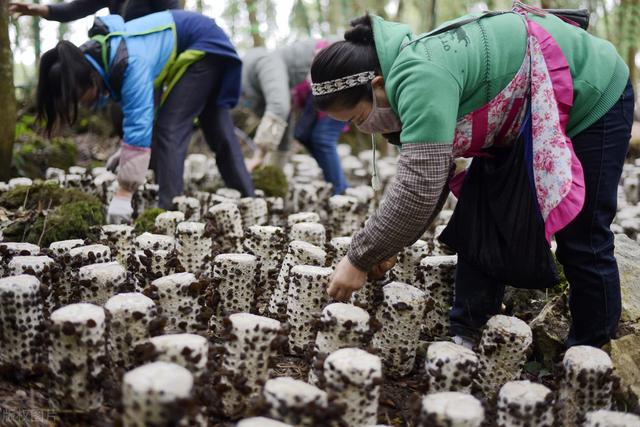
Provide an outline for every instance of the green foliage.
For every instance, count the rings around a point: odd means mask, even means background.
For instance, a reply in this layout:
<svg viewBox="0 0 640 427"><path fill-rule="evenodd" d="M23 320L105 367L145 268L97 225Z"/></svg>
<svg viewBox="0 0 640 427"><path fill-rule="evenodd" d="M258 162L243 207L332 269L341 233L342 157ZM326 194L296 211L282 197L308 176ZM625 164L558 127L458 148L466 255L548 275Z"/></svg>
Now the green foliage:
<svg viewBox="0 0 640 427"><path fill-rule="evenodd" d="M100 160L92 159L88 164L86 167L87 167L87 171L91 171L92 170L99 167L105 167L105 162Z"/></svg>
<svg viewBox="0 0 640 427"><path fill-rule="evenodd" d="M84 110L80 112L80 116L76 123L72 126L75 132L80 134L85 133L90 133L105 138L110 137L114 135L114 124L109 111L101 110L97 112L92 112Z"/></svg>
<svg viewBox="0 0 640 427"><path fill-rule="evenodd" d="M252 173L252 177L254 182L255 188L264 191L266 197L285 197L288 191L288 182L283 170L276 166L268 165L255 169Z"/></svg>
<svg viewBox="0 0 640 427"><path fill-rule="evenodd" d="M554 253L554 258L560 279L559 284L554 287L550 289L552 295L559 295L565 292L569 288L569 284L565 275L563 267L558 260Z"/></svg>
<svg viewBox="0 0 640 427"><path fill-rule="evenodd" d="M94 240L98 237L96 227L105 224L105 216L103 207L101 203L91 202L73 202L75 203L65 204L51 211L45 220L44 216L40 215L28 233L25 240L29 242L37 244L41 237L40 246L46 246L55 241L74 239L87 239Z"/></svg>
<svg viewBox="0 0 640 427"><path fill-rule="evenodd" d="M54 208L63 205L77 202L100 203L99 199L91 195L76 189L67 189L59 187L56 183L35 182L32 186L19 186L6 192L0 196L0 206L10 210L16 210L23 206L28 210L40 210L50 208Z"/></svg>
<svg viewBox="0 0 640 427"><path fill-rule="evenodd" d="M18 140L22 139L26 137L32 137L34 134L34 127L36 123L36 119L35 116L27 114L23 114L16 123L15 134L15 138Z"/></svg>
<svg viewBox="0 0 640 427"><path fill-rule="evenodd" d="M25 241L47 247L51 242L76 238L88 239L94 239L98 237L96 227L105 224L105 216L102 203L95 197L77 190L61 188L54 184L36 183L32 187L20 186L0 196L0 205L8 209L17 210L17 219L2 232L6 240L17 241ZM25 209L19 209L24 205Z"/></svg>
<svg viewBox="0 0 640 427"><path fill-rule="evenodd" d="M276 15L276 3L272 0L228 0L222 15L222 19L226 21L235 45L239 47L255 47L264 45L264 40L269 38L275 34L277 30Z"/></svg>
<svg viewBox="0 0 640 427"><path fill-rule="evenodd" d="M76 164L77 156L77 149L74 143L71 139L63 138L54 138L49 141L47 141L35 134L32 134L14 147L14 165L19 176L25 176L33 179L44 178L47 167L54 167L66 170L70 167Z"/></svg>
<svg viewBox="0 0 640 427"><path fill-rule="evenodd" d="M147 209L135 220L134 224L136 233L151 232L155 232L155 220L157 216L166 210L159 208L150 208L152 209Z"/></svg>

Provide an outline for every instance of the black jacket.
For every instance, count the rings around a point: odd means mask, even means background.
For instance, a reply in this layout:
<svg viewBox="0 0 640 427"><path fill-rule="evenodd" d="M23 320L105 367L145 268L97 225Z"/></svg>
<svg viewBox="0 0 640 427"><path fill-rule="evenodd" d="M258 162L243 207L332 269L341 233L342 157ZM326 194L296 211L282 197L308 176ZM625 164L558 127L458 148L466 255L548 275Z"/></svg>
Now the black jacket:
<svg viewBox="0 0 640 427"><path fill-rule="evenodd" d="M92 14L103 8L108 7L111 14L116 14L122 16L126 21L141 17L153 13L163 11L169 9L176 9L180 8L178 0L75 0L68 3L49 4L49 21L69 22L82 18Z"/></svg>

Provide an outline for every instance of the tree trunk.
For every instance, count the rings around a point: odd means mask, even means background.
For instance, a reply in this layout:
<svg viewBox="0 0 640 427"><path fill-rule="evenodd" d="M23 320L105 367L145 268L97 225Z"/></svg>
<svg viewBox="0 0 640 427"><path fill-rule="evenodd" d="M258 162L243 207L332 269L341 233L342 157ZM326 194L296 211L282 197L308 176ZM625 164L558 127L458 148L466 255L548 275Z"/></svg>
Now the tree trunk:
<svg viewBox="0 0 640 427"><path fill-rule="evenodd" d="M66 35L68 31L68 24L64 23L60 23L58 29L58 40L60 41L64 40ZM66 0L57 0L57 3L62 3Z"/></svg>
<svg viewBox="0 0 640 427"><path fill-rule="evenodd" d="M609 13L607 7L606 2L603 2L602 7L602 18L604 23L605 37L608 41L614 42L614 41L611 30L611 26L609 17Z"/></svg>
<svg viewBox="0 0 640 427"><path fill-rule="evenodd" d="M8 5L10 0L0 0L0 180L6 181L10 178L11 162L15 135L16 115L16 109L15 92L13 82L13 63L8 30L9 22Z"/></svg>
<svg viewBox="0 0 640 427"><path fill-rule="evenodd" d="M430 18L429 27L429 31L430 31L436 28L437 22L437 0L431 0Z"/></svg>
<svg viewBox="0 0 640 427"><path fill-rule="evenodd" d="M327 9L327 19L329 24L329 28L330 34L338 34L339 30L344 26L345 18L342 13L342 4L335 0L330 0Z"/></svg>
<svg viewBox="0 0 640 427"><path fill-rule="evenodd" d="M320 0L316 0L317 19L318 27L322 35L324 36L323 25L325 21L324 10L323 11L322 1Z"/></svg>
<svg viewBox="0 0 640 427"><path fill-rule="evenodd" d="M386 4L388 3L387 0L376 0L374 6L375 13L379 16L386 20L390 19L389 18L385 8Z"/></svg>
<svg viewBox="0 0 640 427"><path fill-rule="evenodd" d="M398 0L398 7L395 15L395 19L393 19L397 21L401 20L401 17L403 13L405 5L405 1L403 0Z"/></svg>
<svg viewBox="0 0 640 427"><path fill-rule="evenodd" d="M627 54L628 54L627 58L627 62L629 67L629 78L634 90L634 94L638 94L637 93L638 84L637 86L638 73L638 68L636 64L635 59L638 53L637 47L633 46L629 46Z"/></svg>
<svg viewBox="0 0 640 427"><path fill-rule="evenodd" d="M302 0L296 0L293 6L292 15L292 19L291 23L296 25L294 26L305 31L307 37L311 37L312 30L307 8L306 3Z"/></svg>
<svg viewBox="0 0 640 427"><path fill-rule="evenodd" d="M41 55L41 45L40 22L40 17L31 17L32 30L32 34L34 50L35 60L35 64L36 68L38 67ZM35 1L32 3L39 4L40 0L33 0Z"/></svg>
<svg viewBox="0 0 640 427"><path fill-rule="evenodd" d="M260 24L257 17L257 0L244 0L247 7L250 25L250 30L253 42L253 46L256 47L264 46L265 44L263 37L261 36L259 26Z"/></svg>

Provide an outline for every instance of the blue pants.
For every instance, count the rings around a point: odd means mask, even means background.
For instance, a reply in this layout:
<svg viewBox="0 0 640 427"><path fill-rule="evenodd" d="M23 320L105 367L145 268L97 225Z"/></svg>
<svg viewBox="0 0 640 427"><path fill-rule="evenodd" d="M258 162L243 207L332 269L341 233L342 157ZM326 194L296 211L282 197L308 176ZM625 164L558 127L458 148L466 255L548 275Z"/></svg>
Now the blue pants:
<svg viewBox="0 0 640 427"><path fill-rule="evenodd" d="M337 143L340 135L344 127L344 122L337 121L328 116L318 117L313 105L313 97L309 95L304 109L296 125L294 134L296 139L301 142L314 158L322 169L325 180L333 185L334 194L341 194L348 186L346 178L342 170L339 156L337 150Z"/></svg>
<svg viewBox="0 0 640 427"><path fill-rule="evenodd" d="M621 312L620 282L618 269L614 254L614 237L610 227L617 210L617 189L629 144L634 106L633 91L630 82L617 103L598 121L572 139L574 150L583 167L586 191L584 208L570 224L555 235L557 245L557 258L562 265L569 284L569 304L572 320L567 346L583 345L602 346L615 336ZM492 315L499 313L504 293L505 285L487 276L463 259L459 259L456 273L454 303L450 314L452 334L473 337Z"/></svg>
<svg viewBox="0 0 640 427"><path fill-rule="evenodd" d="M217 105L218 92L220 88L221 73L225 59L207 54L203 59L191 65L171 91L165 102L159 109L156 122L151 163L155 171L159 187L159 206L165 209L171 208L173 197L182 194L184 187L183 178L184 164L193 129L193 120L198 117L206 142L215 153L217 166L226 185L239 191L245 196L254 196L254 187L251 177L245 165L241 149L234 132L234 126L228 109Z"/></svg>

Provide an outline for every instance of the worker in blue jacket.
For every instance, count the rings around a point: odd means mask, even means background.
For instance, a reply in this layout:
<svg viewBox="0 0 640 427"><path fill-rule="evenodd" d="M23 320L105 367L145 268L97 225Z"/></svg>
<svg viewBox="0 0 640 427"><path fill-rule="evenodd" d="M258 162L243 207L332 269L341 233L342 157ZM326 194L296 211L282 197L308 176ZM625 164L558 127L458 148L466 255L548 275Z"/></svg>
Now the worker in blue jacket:
<svg viewBox="0 0 640 427"><path fill-rule="evenodd" d="M109 163L118 163L118 189L108 208L108 219L111 223L128 221L132 216L131 198L134 191L143 182L150 163L155 171L160 189L160 207L170 208L173 197L182 193L184 163L192 131L193 120L197 117L207 142L216 154L217 165L227 186L237 189L245 196L254 196L254 188L235 135L229 109L236 105L240 94L241 62L227 35L209 18L197 13L177 10L151 14L125 23L122 17L113 15L98 18L89 33L91 40L78 47L64 40L41 57L37 97L38 115L46 121L46 128L49 135L57 125L74 123L79 104L89 107L102 105L109 98L121 104L124 116L123 123L124 138L119 152Z"/></svg>

